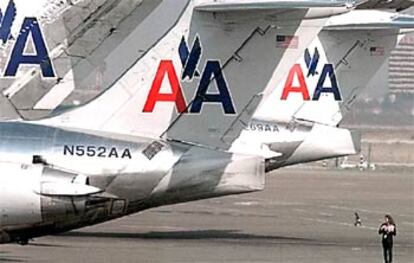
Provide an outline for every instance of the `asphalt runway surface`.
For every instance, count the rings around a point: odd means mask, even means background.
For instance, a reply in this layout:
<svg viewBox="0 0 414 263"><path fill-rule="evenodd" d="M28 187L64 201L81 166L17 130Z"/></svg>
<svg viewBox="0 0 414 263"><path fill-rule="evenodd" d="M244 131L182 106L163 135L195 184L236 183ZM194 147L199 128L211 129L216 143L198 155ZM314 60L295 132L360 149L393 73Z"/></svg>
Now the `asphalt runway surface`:
<svg viewBox="0 0 414 263"><path fill-rule="evenodd" d="M276 171L267 177L267 186L265 191L258 193L227 197L158 208L92 227L85 228L60 235L39 238L33 241L27 246L11 245L0 245L0 262L186 262L287 262L336 263L349 262L382 263L382 251L380 238L377 231L385 213L389 213L394 216L398 231L394 246L394 263L414 263L414 171L398 172L370 172L327 170L303 170L285 169ZM354 211L359 212L363 223L362 227L354 227Z"/></svg>

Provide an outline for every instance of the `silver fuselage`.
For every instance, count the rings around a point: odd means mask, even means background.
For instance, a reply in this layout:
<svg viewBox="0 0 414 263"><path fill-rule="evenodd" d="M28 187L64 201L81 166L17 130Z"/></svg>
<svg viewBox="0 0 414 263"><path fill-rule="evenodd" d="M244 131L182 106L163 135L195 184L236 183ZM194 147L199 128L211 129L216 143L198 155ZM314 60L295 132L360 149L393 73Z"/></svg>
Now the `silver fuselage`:
<svg viewBox="0 0 414 263"><path fill-rule="evenodd" d="M262 190L264 185L264 158L246 155L239 155L176 142L171 142L141 137L127 137L110 134L100 135L86 131L73 131L57 128L18 122L0 122L0 242L18 241L37 236L64 231L101 222L157 206L232 194Z"/></svg>

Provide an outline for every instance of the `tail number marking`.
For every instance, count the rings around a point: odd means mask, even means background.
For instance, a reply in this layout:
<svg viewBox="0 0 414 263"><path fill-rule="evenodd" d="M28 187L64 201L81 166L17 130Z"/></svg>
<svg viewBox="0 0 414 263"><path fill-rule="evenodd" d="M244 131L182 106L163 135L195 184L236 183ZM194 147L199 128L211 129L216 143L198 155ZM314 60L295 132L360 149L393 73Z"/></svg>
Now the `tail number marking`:
<svg viewBox="0 0 414 263"><path fill-rule="evenodd" d="M88 146L84 145L64 145L63 150L63 155L68 156L88 157L109 158L132 159L132 155L129 148L120 149L116 147L95 146L91 145Z"/></svg>

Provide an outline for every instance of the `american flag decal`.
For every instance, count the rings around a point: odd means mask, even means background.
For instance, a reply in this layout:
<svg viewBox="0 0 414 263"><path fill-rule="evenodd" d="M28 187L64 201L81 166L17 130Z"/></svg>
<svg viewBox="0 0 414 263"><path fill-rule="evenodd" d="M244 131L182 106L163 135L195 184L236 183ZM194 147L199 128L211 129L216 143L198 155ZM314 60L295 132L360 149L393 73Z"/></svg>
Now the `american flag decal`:
<svg viewBox="0 0 414 263"><path fill-rule="evenodd" d="M408 36L408 35L404 37L400 40L399 45L409 45L414 44L414 37L410 36Z"/></svg>
<svg viewBox="0 0 414 263"><path fill-rule="evenodd" d="M370 51L371 56L384 56L385 54L385 48L383 47L372 47L371 46Z"/></svg>
<svg viewBox="0 0 414 263"><path fill-rule="evenodd" d="M277 35L276 38L276 47L279 48L283 48L287 49L288 48L293 49L297 49L299 44L299 38L298 36L284 35Z"/></svg>

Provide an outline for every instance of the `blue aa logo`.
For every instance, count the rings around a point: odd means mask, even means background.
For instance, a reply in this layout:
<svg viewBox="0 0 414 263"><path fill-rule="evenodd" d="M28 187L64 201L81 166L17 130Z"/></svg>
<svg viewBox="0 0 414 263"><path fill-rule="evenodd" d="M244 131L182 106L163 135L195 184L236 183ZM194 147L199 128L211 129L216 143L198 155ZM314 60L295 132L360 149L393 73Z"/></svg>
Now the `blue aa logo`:
<svg viewBox="0 0 414 263"><path fill-rule="evenodd" d="M37 18L33 17L26 17L22 23L21 28L17 37L4 73L4 77L15 77L21 65L35 65L39 66L43 77L56 77L53 68L43 35L39 24ZM10 0L6 8L4 14L0 7L0 40L4 46L9 40L14 38L11 33L11 30L14 23L17 11L14 1ZM29 40L29 36L31 37L34 52L30 54L25 53Z"/></svg>

